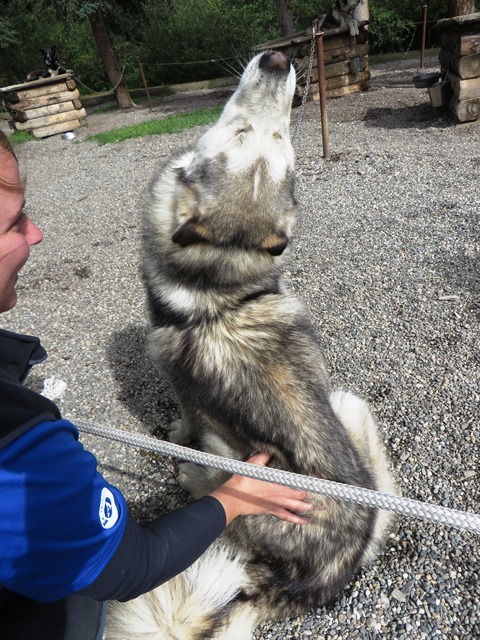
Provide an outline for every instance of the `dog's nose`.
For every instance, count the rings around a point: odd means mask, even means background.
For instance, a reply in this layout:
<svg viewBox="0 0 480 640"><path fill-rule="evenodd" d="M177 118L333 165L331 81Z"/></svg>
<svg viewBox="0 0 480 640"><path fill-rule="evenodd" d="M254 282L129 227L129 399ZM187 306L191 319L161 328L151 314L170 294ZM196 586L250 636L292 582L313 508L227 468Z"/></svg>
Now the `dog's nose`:
<svg viewBox="0 0 480 640"><path fill-rule="evenodd" d="M289 72L291 64L289 59L282 53L278 51L266 51L261 57L259 63L259 67L269 70L274 71Z"/></svg>

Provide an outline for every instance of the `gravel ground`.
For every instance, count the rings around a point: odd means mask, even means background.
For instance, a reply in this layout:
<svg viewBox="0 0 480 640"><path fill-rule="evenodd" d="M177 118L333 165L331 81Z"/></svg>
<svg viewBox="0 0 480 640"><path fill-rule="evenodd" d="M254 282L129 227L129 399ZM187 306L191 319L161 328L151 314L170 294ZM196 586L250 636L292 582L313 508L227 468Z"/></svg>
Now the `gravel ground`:
<svg viewBox="0 0 480 640"><path fill-rule="evenodd" d="M297 195L303 206L285 269L288 285L308 304L335 383L366 397L375 413L403 493L412 498L480 513L479 466L480 349L478 329L480 317L479 270L480 126L457 126L447 114L430 107L427 91L412 87L413 64L404 62L375 67L370 92L329 101L331 162L323 161L318 103L308 103L296 142L298 178ZM34 249L19 282L19 306L3 318L4 327L41 336L51 358L31 375L29 383L38 389L52 375L68 384L60 405L65 416L163 437L179 410L169 389L152 368L144 353L145 321L144 295L138 272L138 217L142 193L160 161L201 133L202 129L164 137L143 138L101 147L81 139L96 130L166 114L175 100L120 115L89 115L89 125L77 131L77 143L54 138L26 143L20 153L28 175L28 210L46 234L42 245ZM333 606L261 628L255 637L268 639L315 638L480 639L479 536L414 520L400 519L380 559L361 571ZM176 484L174 460L86 435L81 440L98 456L101 471L123 490L137 519L146 519L185 503L188 498ZM178 109L212 99L211 93L176 97Z"/></svg>

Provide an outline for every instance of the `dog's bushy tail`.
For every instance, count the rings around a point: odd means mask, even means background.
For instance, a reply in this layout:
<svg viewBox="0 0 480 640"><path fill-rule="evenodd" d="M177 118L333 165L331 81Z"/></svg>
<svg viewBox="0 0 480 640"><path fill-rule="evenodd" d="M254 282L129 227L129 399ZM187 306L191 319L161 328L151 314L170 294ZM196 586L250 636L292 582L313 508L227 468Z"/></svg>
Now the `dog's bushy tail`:
<svg viewBox="0 0 480 640"><path fill-rule="evenodd" d="M247 603L242 603L242 591L248 580L245 569L245 564L238 554L233 555L226 545L219 540L203 554L199 560L181 574L150 592L126 603L110 603L104 640L250 640L257 618L253 608Z"/></svg>

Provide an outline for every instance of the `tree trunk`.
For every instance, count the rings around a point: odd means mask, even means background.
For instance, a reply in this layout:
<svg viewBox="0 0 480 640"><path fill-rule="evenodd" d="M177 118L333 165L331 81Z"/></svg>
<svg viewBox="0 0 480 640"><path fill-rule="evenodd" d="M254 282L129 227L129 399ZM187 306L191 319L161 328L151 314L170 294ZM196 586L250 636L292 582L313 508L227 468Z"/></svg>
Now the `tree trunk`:
<svg viewBox="0 0 480 640"><path fill-rule="evenodd" d="M292 11L291 6L289 0L275 0L275 3L278 17L281 34L283 36L287 36L295 33L295 30L293 22Z"/></svg>
<svg viewBox="0 0 480 640"><path fill-rule="evenodd" d="M121 79L122 74L119 67L112 44L105 25L101 11L99 10L89 15L89 19L97 47L101 58L107 73L108 78L114 90L114 94L119 108L128 108L135 107L128 90Z"/></svg>
<svg viewBox="0 0 480 640"><path fill-rule="evenodd" d="M447 0L448 10L448 17L451 17L467 15L475 12L475 0Z"/></svg>

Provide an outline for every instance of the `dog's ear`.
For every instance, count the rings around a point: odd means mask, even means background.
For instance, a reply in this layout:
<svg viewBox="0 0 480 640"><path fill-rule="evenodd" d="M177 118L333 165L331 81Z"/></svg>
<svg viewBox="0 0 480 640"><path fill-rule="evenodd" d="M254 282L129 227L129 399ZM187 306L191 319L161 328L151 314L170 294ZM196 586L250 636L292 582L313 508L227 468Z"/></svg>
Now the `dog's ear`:
<svg viewBox="0 0 480 640"><path fill-rule="evenodd" d="M172 242L179 244L182 248L196 243L208 243L211 239L210 233L207 227L203 224L202 224L198 218L191 218L181 225L175 232L172 237Z"/></svg>
<svg viewBox="0 0 480 640"><path fill-rule="evenodd" d="M284 231L276 233L273 233L267 236L259 246L273 256L278 256L282 254L286 248L288 244L288 238Z"/></svg>

